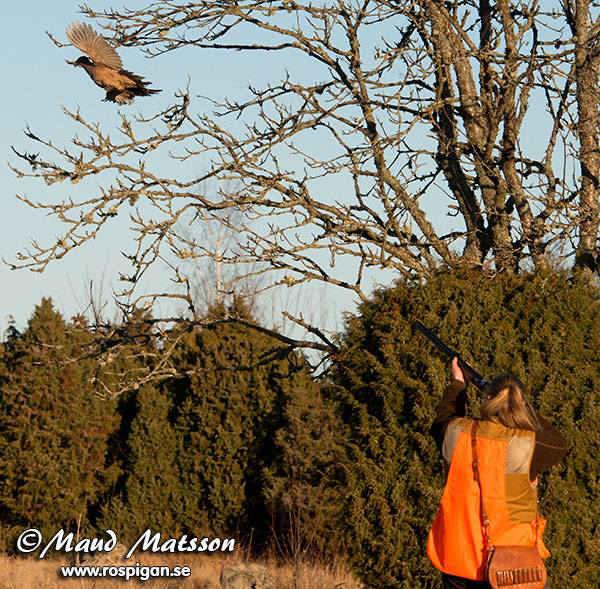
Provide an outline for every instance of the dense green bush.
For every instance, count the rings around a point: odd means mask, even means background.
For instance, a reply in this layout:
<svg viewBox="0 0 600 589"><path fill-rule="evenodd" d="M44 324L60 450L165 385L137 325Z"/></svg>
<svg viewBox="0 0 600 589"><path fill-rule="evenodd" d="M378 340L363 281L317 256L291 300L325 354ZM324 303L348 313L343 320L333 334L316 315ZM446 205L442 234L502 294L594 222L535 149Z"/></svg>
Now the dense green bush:
<svg viewBox="0 0 600 589"><path fill-rule="evenodd" d="M276 433L282 426L286 404L298 379L310 381L303 359L295 354L288 355L281 343L263 333L235 324L223 324L213 328L195 330L182 338L173 359L179 371L185 371L187 376L168 384L174 401L173 422L182 439L182 451L179 461L186 491L182 512L185 523L196 529L205 529L220 533L235 533L259 545L263 545L270 533L272 523L265 493L265 474L276 463L278 454L274 445ZM228 312L251 320L249 312L237 303L238 307ZM210 312L218 319L220 311L216 309Z"/></svg>
<svg viewBox="0 0 600 589"><path fill-rule="evenodd" d="M331 376L338 385L338 400L349 438L347 465L347 497L343 519L352 563L370 588L436 588L438 575L425 556L426 535L438 505L443 484L441 459L428 431L449 373L447 364L421 335L413 333L410 323L417 318L433 328L450 344L463 351L466 359L488 376L507 371L520 375L530 390L534 406L553 421L573 445L567 461L554 469L541 484L541 511L548 516L547 543L553 556L549 563L553 586L581 589L600 586L600 567L598 525L600 518L600 488L598 481L600 358L600 290L584 276L569 277L562 273L487 276L476 271L459 274L439 273L424 284L399 283L393 288L380 290L347 321L340 355ZM471 409L476 411L477 401L471 391Z"/></svg>
<svg viewBox="0 0 600 589"><path fill-rule="evenodd" d="M88 514L100 497L104 488L104 475L107 439L115 424L114 404L97 398L93 387L94 363L80 357L86 341L86 332L65 321L54 308L50 299L44 299L36 308L23 334L12 330L2 355L3 372L0 384L0 518L3 549L14 549L14 534L22 528L32 526L40 529L46 537L61 528L89 530Z"/></svg>
<svg viewBox="0 0 600 589"><path fill-rule="evenodd" d="M270 468L265 471L264 491L273 523L273 544L282 556L296 560L304 558L319 558L325 560L342 553L344 548L343 535L340 531L341 511L342 504L340 500L345 490L345 473L343 469L344 446L343 431L333 403L328 393L328 388L312 380L305 371L299 371L289 381L284 393L283 418L273 440L274 459Z"/></svg>
<svg viewBox="0 0 600 589"><path fill-rule="evenodd" d="M131 415L125 446L122 477L116 493L105 510L101 525L115 527L124 538L133 537L150 525L165 532L175 530L203 534L229 534L262 547L270 536L274 522L274 492L266 481L273 478L278 458L283 452L275 441L285 419L287 405L296 399L294 391L308 391L313 384L302 357L297 354L287 354L278 341L262 333L235 323L221 323L216 326L172 333L168 346L175 346L169 362L180 377L167 380L160 388L144 388L121 403L121 413ZM210 318L218 320L231 313L248 320L252 317L239 300L232 309L216 308L210 310Z"/></svg>
<svg viewBox="0 0 600 589"><path fill-rule="evenodd" d="M97 398L93 376L117 379L119 370L135 374L130 348L101 367L89 359L73 362L87 342L86 330L64 321L47 300L41 301L23 334L13 329L0 349L0 522L2 545L7 548L15 531L31 524L50 532L62 527L73 528L80 517L85 532L94 522L98 529L114 528L125 541L149 526L166 534L185 532L235 535L259 548L274 544L286 556L347 554L368 588L439 588L439 576L425 557L425 537L437 508L443 485L443 463L428 431L448 376L448 364L410 324L417 318L433 328L487 376L511 370L529 387L534 406L558 425L573 446L569 458L540 481L541 511L550 519L546 539L553 556L549 563L554 586L580 589L600 586L600 568L598 531L600 490L598 482L600 357L600 288L585 276L554 272L493 276L472 272L440 273L424 283L399 282L392 288L380 289L349 318L339 340L340 350L326 378L312 379L303 358L264 333L233 323L173 332L164 346L174 346L170 365L183 376L122 395L117 403ZM251 321L249 312L237 302L235 309L213 308L210 319L236 314ZM470 390L470 410L477 414L478 396Z"/></svg>
<svg viewBox="0 0 600 589"><path fill-rule="evenodd" d="M180 473L177 463L180 452L180 438L170 422L171 401L163 390L149 385L145 385L137 391L128 395L127 401L120 404L121 411L128 415L131 410L134 416L131 420L123 451L123 461L121 465L121 478L114 496L108 498L102 509L102 515L98 523L99 529L115 529L121 542L129 542L138 537L140 533L149 528L156 532L161 532L166 537L180 534L184 526L180 511L185 490L182 486Z"/></svg>

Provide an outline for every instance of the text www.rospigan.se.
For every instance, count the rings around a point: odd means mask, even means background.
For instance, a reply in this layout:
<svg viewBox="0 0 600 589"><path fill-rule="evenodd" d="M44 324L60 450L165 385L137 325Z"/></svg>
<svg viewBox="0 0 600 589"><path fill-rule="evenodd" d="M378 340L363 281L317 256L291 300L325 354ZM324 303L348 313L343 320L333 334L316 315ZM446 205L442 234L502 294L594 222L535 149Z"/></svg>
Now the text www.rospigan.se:
<svg viewBox="0 0 600 589"><path fill-rule="evenodd" d="M153 566L136 563L135 565L79 565L61 566L59 569L59 575L66 578L118 578L125 581L133 580L146 581L156 578L185 578L191 576L191 569L187 566Z"/></svg>

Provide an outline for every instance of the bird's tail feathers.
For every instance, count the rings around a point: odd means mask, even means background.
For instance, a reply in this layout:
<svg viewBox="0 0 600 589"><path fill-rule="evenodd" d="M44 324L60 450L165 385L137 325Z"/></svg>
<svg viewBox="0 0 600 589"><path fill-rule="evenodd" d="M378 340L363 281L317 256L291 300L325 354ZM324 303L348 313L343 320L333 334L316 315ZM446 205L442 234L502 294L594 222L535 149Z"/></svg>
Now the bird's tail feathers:
<svg viewBox="0 0 600 589"><path fill-rule="evenodd" d="M161 89L157 89L144 87L136 87L135 90L135 94L139 96L147 96L158 93L162 91Z"/></svg>
<svg viewBox="0 0 600 589"><path fill-rule="evenodd" d="M162 90L158 89L148 88L149 82L145 80L140 76L125 70L123 70L120 72L126 75L135 82L136 86L129 89L134 95L141 96L146 96L160 92Z"/></svg>

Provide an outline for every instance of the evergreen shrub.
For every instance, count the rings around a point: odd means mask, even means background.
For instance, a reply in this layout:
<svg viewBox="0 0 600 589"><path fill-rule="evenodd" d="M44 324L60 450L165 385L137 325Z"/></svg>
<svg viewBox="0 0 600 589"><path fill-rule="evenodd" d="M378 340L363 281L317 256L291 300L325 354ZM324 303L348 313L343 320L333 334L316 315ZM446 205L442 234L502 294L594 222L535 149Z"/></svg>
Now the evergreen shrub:
<svg viewBox="0 0 600 589"><path fill-rule="evenodd" d="M426 536L438 506L444 481L441 457L428 431L449 375L449 365L423 336L412 331L411 322L417 319L434 328L442 339L463 353L465 359L487 376L510 371L524 380L535 408L551 419L572 445L567 460L544 477L540 486L540 510L550 521L545 535L552 557L548 563L553 586L581 589L600 586L600 552L599 548L600 496L598 457L600 446L600 289L588 276L546 271L533 274L489 276L481 272L467 271L459 273L440 272L425 283L399 282L392 288L381 289L348 320L341 341L342 349L331 376L336 385L338 407L348 437L343 525L352 564L369 588L404 589L439 587L439 576L425 555ZM470 391L470 413L477 415L478 400L476 391Z"/></svg>
<svg viewBox="0 0 600 589"><path fill-rule="evenodd" d="M87 332L65 321L49 299L45 297L35 309L23 334L13 329L3 351L0 384L0 542L2 550L13 551L16 534L29 527L39 528L46 540L59 530L92 532L88 515L101 498L105 485L104 477L108 436L115 426L116 418L113 403L99 398L93 384L94 362L81 357L88 341Z"/></svg>

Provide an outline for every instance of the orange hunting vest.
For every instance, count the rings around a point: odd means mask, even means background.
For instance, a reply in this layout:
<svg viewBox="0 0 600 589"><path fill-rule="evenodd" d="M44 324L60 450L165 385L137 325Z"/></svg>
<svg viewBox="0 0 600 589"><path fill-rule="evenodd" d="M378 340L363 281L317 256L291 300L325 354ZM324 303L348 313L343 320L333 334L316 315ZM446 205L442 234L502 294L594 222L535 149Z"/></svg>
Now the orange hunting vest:
<svg viewBox="0 0 600 589"><path fill-rule="evenodd" d="M532 546L536 544L542 558L548 557L549 553L543 543L542 536L546 521L537 515L537 494L535 486L529 479L530 466L535 446L535 432L509 428L490 421L481 421L477 431L477 452L482 491L486 509L490 522L490 540L493 545L513 545ZM485 557L480 505L480 491L473 474L471 439L472 419L457 418L448 423L443 444L443 456L449 464L449 470L439 509L428 536L427 553L433 565L445 573L473 580L484 580Z"/></svg>

